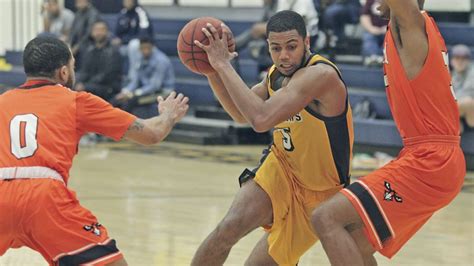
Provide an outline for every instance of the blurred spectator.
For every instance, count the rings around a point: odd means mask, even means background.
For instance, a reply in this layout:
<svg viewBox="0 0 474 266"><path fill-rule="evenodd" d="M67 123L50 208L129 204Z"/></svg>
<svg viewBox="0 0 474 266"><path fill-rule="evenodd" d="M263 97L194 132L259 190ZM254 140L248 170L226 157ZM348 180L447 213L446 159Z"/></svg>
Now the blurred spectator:
<svg viewBox="0 0 474 266"><path fill-rule="evenodd" d="M451 54L452 78L452 83L458 102L461 117L465 120L467 126L473 129L474 125L474 66L471 60L472 55L469 47L462 45L457 45L452 48Z"/></svg>
<svg viewBox="0 0 474 266"><path fill-rule="evenodd" d="M308 36L310 37L310 43L312 47L315 44L318 32L318 23L319 21L318 14L314 5L313 0L278 0L277 8L277 12L284 10L291 10L301 15L304 19L306 23L306 27L308 32Z"/></svg>
<svg viewBox="0 0 474 266"><path fill-rule="evenodd" d="M362 26L365 30L362 40L362 54L364 58L364 65L369 66L373 65L378 66L382 65L383 61L383 44L385 35L387 28L388 20L382 19L380 16L380 12L377 8L380 6L381 0L367 0L365 4L362 9L360 20Z"/></svg>
<svg viewBox="0 0 474 266"><path fill-rule="evenodd" d="M123 8L118 18L115 33L116 38L113 41L115 45L128 45L131 40L135 39L139 40L143 36L153 37L153 29L148 15L142 7L138 4L138 0L123 0Z"/></svg>
<svg viewBox="0 0 474 266"><path fill-rule="evenodd" d="M259 22L253 24L251 28L245 31L236 37L236 50L240 50L244 48L248 45L250 41L254 40L265 39L266 31L266 24L269 19L276 11L277 4L277 0L263 0L264 4L263 8L264 10L262 18Z"/></svg>
<svg viewBox="0 0 474 266"><path fill-rule="evenodd" d="M79 71L75 88L78 91L86 91L96 95L108 101L110 101L114 96L120 92L121 86L121 78L122 62L120 54L116 47L112 46L109 39L109 32L106 22L98 20L93 25L91 35L93 42L88 48L84 50L83 62Z"/></svg>
<svg viewBox="0 0 474 266"><path fill-rule="evenodd" d="M345 33L345 24L355 24L359 22L360 10L361 6L359 0L319 0L318 6L321 8L322 12L323 27L327 33L328 41L330 47L339 47L344 43L346 38Z"/></svg>
<svg viewBox="0 0 474 266"><path fill-rule="evenodd" d="M42 10L44 30L45 33L49 33L55 36L64 41L68 41L74 18L74 13L68 9L64 8L59 5L58 0L46 0L43 5Z"/></svg>
<svg viewBox="0 0 474 266"><path fill-rule="evenodd" d="M235 37L236 43L236 51L240 52L242 49L248 48L250 52L250 56L258 62L259 67L259 72L266 70L270 66L272 65L272 61L268 52L268 46L266 40L266 24L270 17L276 12L277 4L277 0L264 0L264 10L263 15L260 21L252 25L252 27L239 35ZM237 71L239 67L237 64ZM236 63L238 64L238 60Z"/></svg>
<svg viewBox="0 0 474 266"><path fill-rule="evenodd" d="M164 53L154 46L152 39L148 37L142 37L140 40L140 54L139 59L135 64L130 66L129 77L128 83L117 96L113 99L113 105L117 106L127 111L131 112L136 106L140 105L140 99L158 93L165 93L174 89L175 85L175 78L173 69L169 58Z"/></svg>
<svg viewBox="0 0 474 266"><path fill-rule="evenodd" d="M112 40L113 45L120 46L120 53L128 59L129 65L135 65L140 56L140 43L139 39L142 37L146 37L153 38L153 30L151 22L148 15L144 9L139 5L138 0L122 0L123 8L118 18L115 33L116 38Z"/></svg>
<svg viewBox="0 0 474 266"><path fill-rule="evenodd" d="M85 49L87 47L92 27L95 21L99 20L99 13L92 4L89 0L75 0L75 5L77 10L75 16L71 30L69 42L71 46L71 50L76 57L76 59L80 59L79 53L81 52L81 49ZM78 67L80 62L76 62Z"/></svg>
<svg viewBox="0 0 474 266"><path fill-rule="evenodd" d="M311 45L312 45L316 42L318 31L318 15L312 0L264 0L264 11L262 19L256 23L248 30L242 33L236 37L236 50L239 51L247 47L249 48L251 57L257 61L259 65L259 71L264 71L273 64L268 51L268 45L266 39L266 24L270 17L277 12L284 10L291 10L300 14L305 20Z"/></svg>

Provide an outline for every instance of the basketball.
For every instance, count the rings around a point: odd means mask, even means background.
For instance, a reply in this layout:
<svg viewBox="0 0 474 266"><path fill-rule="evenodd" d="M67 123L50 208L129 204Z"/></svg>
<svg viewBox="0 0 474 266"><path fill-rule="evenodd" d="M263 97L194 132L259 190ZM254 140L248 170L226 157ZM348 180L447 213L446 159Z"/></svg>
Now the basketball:
<svg viewBox="0 0 474 266"><path fill-rule="evenodd" d="M209 45L209 41L206 35L202 32L202 28L206 27L206 23L211 23L217 30L220 37L222 37L221 20L211 17L201 17L192 20L185 25L178 36L177 45L178 54L181 61L188 69L197 74L209 74L215 72L215 71L209 63L207 53L202 49L194 44L194 40L198 40L205 45ZM228 35L228 47L230 52L235 51L235 42L232 33Z"/></svg>

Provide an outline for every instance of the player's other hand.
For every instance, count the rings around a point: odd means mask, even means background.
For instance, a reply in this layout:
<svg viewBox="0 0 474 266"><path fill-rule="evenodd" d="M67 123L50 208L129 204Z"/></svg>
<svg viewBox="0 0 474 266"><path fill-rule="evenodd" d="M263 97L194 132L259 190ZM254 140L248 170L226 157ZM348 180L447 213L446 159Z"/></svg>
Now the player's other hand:
<svg viewBox="0 0 474 266"><path fill-rule="evenodd" d="M188 104L189 98L180 93L177 95L174 91L165 99L159 95L157 99L158 103L158 110L160 115L164 115L169 117L175 123L182 119L186 113L189 107Z"/></svg>

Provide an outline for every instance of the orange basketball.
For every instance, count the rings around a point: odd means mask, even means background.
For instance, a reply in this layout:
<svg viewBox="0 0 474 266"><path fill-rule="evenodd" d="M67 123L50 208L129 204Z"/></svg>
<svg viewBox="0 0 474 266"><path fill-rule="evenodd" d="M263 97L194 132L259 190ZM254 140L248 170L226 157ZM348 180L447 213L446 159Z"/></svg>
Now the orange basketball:
<svg viewBox="0 0 474 266"><path fill-rule="evenodd" d="M211 23L217 30L220 37L222 37L221 20L211 17L201 17L192 20L185 25L178 36L177 47L179 57L182 63L191 71L200 74L209 74L215 72L215 71L209 63L206 52L194 44L194 40L198 40L205 45L209 45L209 41L205 34L202 32L202 28L205 28L207 23ZM235 42L232 34L228 34L228 47L230 52L235 51Z"/></svg>

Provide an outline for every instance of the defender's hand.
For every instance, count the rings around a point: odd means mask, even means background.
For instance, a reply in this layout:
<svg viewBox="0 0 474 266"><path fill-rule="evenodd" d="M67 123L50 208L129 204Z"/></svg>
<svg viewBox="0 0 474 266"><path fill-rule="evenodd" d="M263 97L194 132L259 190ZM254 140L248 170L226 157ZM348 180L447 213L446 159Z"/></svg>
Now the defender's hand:
<svg viewBox="0 0 474 266"><path fill-rule="evenodd" d="M169 117L175 123L182 119L186 113L189 107L188 104L189 98L180 93L180 94L176 96L176 92L173 91L165 100L160 96L157 97L158 105L158 110L160 115L164 115Z"/></svg>

